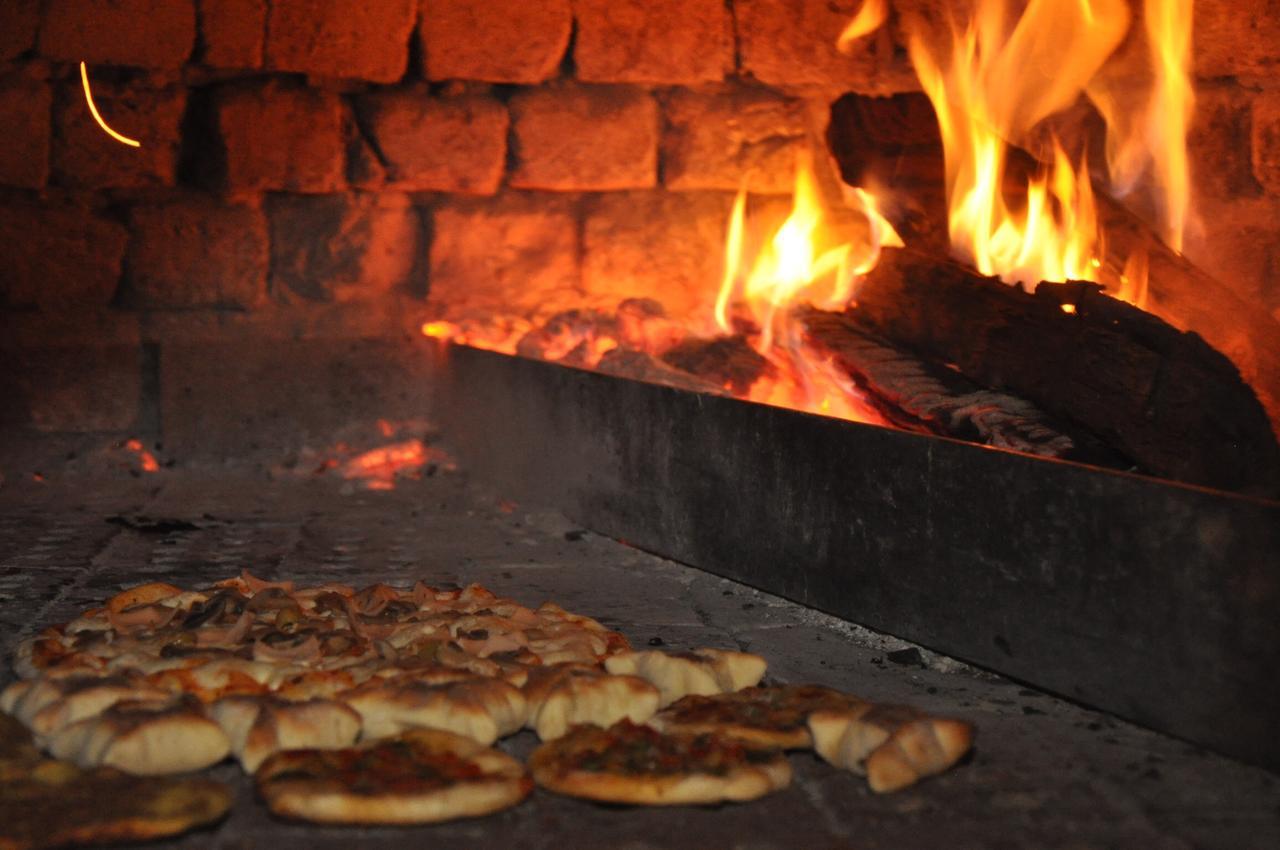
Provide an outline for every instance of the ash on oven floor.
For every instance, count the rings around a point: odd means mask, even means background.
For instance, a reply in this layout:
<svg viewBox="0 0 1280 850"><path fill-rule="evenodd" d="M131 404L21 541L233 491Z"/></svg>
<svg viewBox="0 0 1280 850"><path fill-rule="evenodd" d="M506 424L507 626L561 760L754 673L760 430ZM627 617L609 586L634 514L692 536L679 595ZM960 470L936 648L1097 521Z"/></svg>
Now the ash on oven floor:
<svg viewBox="0 0 1280 850"><path fill-rule="evenodd" d="M533 606L547 598L622 630L639 649L655 644L673 650L707 646L750 649L768 659L771 682L822 682L878 701L901 702L971 721L977 728L976 748L966 764L900 793L874 796L861 778L828 767L808 753L792 754L797 780L785 791L751 804L663 809L605 807L538 792L516 809L483 819L404 829L323 828L274 820L253 797L251 783L228 763L210 772L235 784L238 798L230 818L216 828L155 847L300 848L396 847L517 848L640 848L1280 847L1280 783L1270 774L1070 704L928 651L592 534L563 517L512 504L452 474L399 482L394 490L353 492L328 479L271 481L254 474L199 475L174 469L139 478L11 480L0 486L0 650L7 660L15 644L41 625L66 620L125 586L160 579L182 585L201 585L248 569L265 578L409 584L420 578L433 584L478 582ZM503 743L513 753L527 754L534 739L526 732ZM139 532L138 522L104 521L119 517L164 518ZM5 663L0 685L14 675Z"/></svg>

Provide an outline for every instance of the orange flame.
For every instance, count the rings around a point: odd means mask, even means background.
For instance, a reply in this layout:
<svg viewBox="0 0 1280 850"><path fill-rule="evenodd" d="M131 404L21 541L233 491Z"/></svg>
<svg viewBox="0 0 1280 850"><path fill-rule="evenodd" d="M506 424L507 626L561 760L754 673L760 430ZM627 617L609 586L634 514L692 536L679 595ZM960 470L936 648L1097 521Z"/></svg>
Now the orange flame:
<svg viewBox="0 0 1280 850"><path fill-rule="evenodd" d="M936 111L945 150L949 227L953 250L985 274L1034 285L1043 280L1095 279L1099 237L1091 185L1085 160L1076 169L1054 139L1052 174L1030 180L1023 209L1012 209L1005 196L1008 142L1022 140L1044 119L1072 104L1118 45L1128 28L1129 12L1124 0L1031 0L1020 18L1010 27L1005 0L980 0L973 20L963 32L955 31L946 63L934 55L918 32L910 36L909 51L919 78Z"/></svg>
<svg viewBox="0 0 1280 850"><path fill-rule="evenodd" d="M146 450L141 441L135 438L127 440L124 444L124 448L135 454L139 461L140 467L144 472L153 473L158 472L160 468L158 461L150 451Z"/></svg>
<svg viewBox="0 0 1280 850"><path fill-rule="evenodd" d="M849 53L852 43L877 30L887 18L888 12L887 0L865 0L855 16L846 27L837 40L837 49Z"/></svg>
<svg viewBox="0 0 1280 850"><path fill-rule="evenodd" d="M137 140L125 136L112 129L101 116L96 106L91 92L86 63L81 60L80 68L82 84L88 106L92 116L101 129L111 137L123 144L134 147L141 147L141 143Z"/></svg>
<svg viewBox="0 0 1280 850"><path fill-rule="evenodd" d="M758 379L747 394L750 400L858 421L885 423L848 378L803 341L802 329L791 315L791 309L805 303L825 309L842 309L851 301L858 280L876 266L882 247L904 245L893 227L880 213L873 194L854 187L847 194L851 206L865 218L866 232L861 239L830 244L834 241L814 173L812 155L805 151L798 155L791 212L761 248L744 280L746 191L741 188L734 203L727 230L724 274L715 307L715 322L726 334L735 332L729 309L736 302L758 330L753 346L772 363L776 374Z"/></svg>

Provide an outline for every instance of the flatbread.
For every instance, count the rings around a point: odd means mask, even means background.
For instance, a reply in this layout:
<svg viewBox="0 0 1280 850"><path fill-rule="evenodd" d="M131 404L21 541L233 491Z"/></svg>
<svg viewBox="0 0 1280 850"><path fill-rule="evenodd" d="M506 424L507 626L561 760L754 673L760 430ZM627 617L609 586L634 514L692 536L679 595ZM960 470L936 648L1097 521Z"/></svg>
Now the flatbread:
<svg viewBox="0 0 1280 850"><path fill-rule="evenodd" d="M81 720L62 729L49 740L49 751L57 757L69 760L82 767L110 766L134 775L149 776L198 771L218 763L230 753L230 743L220 726L208 718L198 706L180 700L164 702L119 702L99 715Z"/></svg>
<svg viewBox="0 0 1280 850"><path fill-rule="evenodd" d="M829 688L813 685L787 685L771 687L751 687L737 692L707 696L689 695L656 714L649 723L657 729L669 732L718 732L753 746L783 749L807 748L813 743L807 724L809 714L822 709L840 710L865 705L865 701Z"/></svg>
<svg viewBox="0 0 1280 850"><path fill-rule="evenodd" d="M466 737L439 730L418 729L399 736L360 747L335 750L298 750L282 752L267 759L254 775L258 792L272 812L285 817L330 824L411 824L430 823L484 815L516 805L531 793L533 783L518 760Z"/></svg>
<svg viewBox="0 0 1280 850"><path fill-rule="evenodd" d="M886 705L867 705L844 710L823 710L812 713L808 721L815 751L830 764L867 776L869 788L878 793L892 792L913 784L923 778L943 772L965 755L972 745L973 730L970 724L954 719L931 717L909 707Z"/></svg>
<svg viewBox="0 0 1280 850"><path fill-rule="evenodd" d="M659 689L643 679L635 676L611 675L595 667L568 664L531 669L523 690L528 703L527 727L534 730L542 741L552 740L565 734L572 725L586 724L607 727L623 719L642 724L657 711L659 703Z"/></svg>
<svg viewBox="0 0 1280 850"><path fill-rule="evenodd" d="M661 697L661 706L665 707L687 695L709 695L733 692L759 684L768 665L762 657L748 653L705 648L686 652L668 653L654 650L637 652L622 652L604 659L606 670L613 674L640 676L658 687Z"/></svg>
<svg viewBox="0 0 1280 850"><path fill-rule="evenodd" d="M625 720L606 729L589 726L576 726L566 735L541 745L530 757L529 766L535 781L541 786L557 793L604 802L650 805L710 804L755 799L787 786L793 774L784 754L748 748L718 733L684 734L663 734L647 726L636 725Z"/></svg>
<svg viewBox="0 0 1280 850"><path fill-rule="evenodd" d="M257 697L228 697L212 705L209 710L210 717L222 728L229 741L231 750L247 773L253 773L266 758L277 752L292 749L337 749L354 745L361 731L361 717L356 711L343 703L334 700L318 699L296 702L261 696Z"/></svg>
<svg viewBox="0 0 1280 850"><path fill-rule="evenodd" d="M367 740L392 736L409 729L426 728L445 730L469 737L487 746L499 738L519 730L524 724L527 714L526 700L519 689L500 679L472 677L440 683L407 675L389 679L373 678L357 688L340 695L339 699L357 711L362 718L362 737Z"/></svg>

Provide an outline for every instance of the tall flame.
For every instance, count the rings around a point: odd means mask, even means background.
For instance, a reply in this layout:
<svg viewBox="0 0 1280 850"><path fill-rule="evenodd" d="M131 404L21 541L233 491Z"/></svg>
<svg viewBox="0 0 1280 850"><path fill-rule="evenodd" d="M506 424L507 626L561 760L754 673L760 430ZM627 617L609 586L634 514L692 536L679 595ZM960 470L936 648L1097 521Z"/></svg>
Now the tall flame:
<svg viewBox="0 0 1280 850"><path fill-rule="evenodd" d="M791 316L791 309L804 303L825 309L841 309L854 297L856 282L876 265L883 247L902 247L903 241L879 211L874 195L860 188L849 188L848 204L865 219L866 228L861 237L831 245L834 239L815 176L812 155L804 150L797 158L794 192L790 214L766 241L744 276L747 195L744 187L736 196L727 230L724 275L715 308L716 323L726 334L735 332L730 307L738 305L758 330L754 340L755 348L772 363L776 374L758 379L747 395L753 400L857 421L884 423L847 377L804 342L801 325Z"/></svg>
<svg viewBox="0 0 1280 850"><path fill-rule="evenodd" d="M1011 26L1006 0L980 0L970 25L952 35L949 56L938 58L918 31L909 38L909 55L936 112L945 150L950 235L953 249L983 273L1033 285L1043 280L1093 279L1099 234L1087 162L1074 166L1055 141L1050 174L1030 179L1020 209L1007 200L1008 143L1024 141L1041 121L1073 104L1125 35L1130 15L1124 0L1032 0Z"/></svg>
<svg viewBox="0 0 1280 850"><path fill-rule="evenodd" d="M1172 249L1182 251L1189 220L1191 185L1186 140L1196 99L1190 78L1193 0L1145 0L1144 24L1150 81L1145 103L1132 104L1133 71L1118 68L1092 81L1087 92L1107 122L1107 160L1112 186L1118 196L1128 196L1146 177L1154 200L1163 238Z"/></svg>

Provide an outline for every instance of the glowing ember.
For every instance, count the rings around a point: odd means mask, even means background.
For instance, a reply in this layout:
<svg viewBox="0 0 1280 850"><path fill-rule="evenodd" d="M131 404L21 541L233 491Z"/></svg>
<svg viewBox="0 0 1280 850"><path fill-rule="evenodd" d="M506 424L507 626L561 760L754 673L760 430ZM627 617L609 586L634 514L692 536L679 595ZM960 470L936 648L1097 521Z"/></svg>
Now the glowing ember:
<svg viewBox="0 0 1280 850"><path fill-rule="evenodd" d="M154 455L144 447L142 443L136 439L130 439L124 443L124 448L133 453L137 458L141 471L148 473L154 473L159 471L160 467L158 462Z"/></svg>
<svg viewBox="0 0 1280 850"><path fill-rule="evenodd" d="M428 446L419 439L411 439L375 448L354 456L339 465L339 473L344 479L359 481L366 489L381 490L394 489L397 478L419 478L424 468L430 463L449 470L456 469L455 464L443 450ZM386 421L380 421L380 427Z"/></svg>
<svg viewBox="0 0 1280 850"><path fill-rule="evenodd" d="M137 140L125 136L112 129L101 116L96 106L91 92L86 63L81 60L80 69L83 89L88 107L93 117L102 130L114 139L128 146L135 147L141 147L141 143Z"/></svg>

